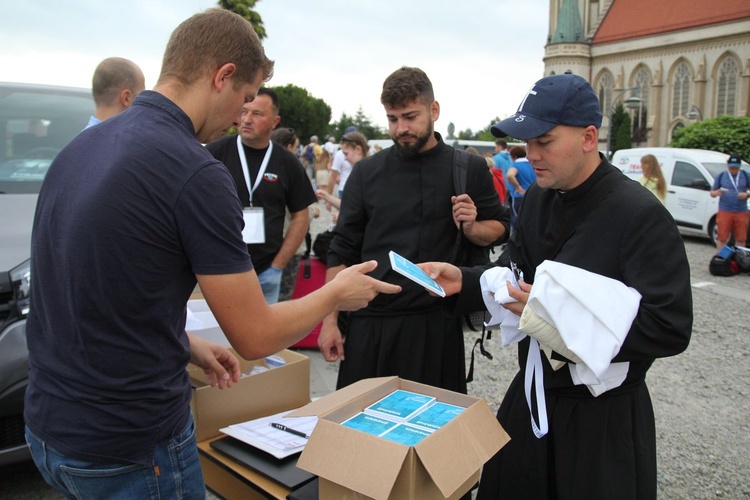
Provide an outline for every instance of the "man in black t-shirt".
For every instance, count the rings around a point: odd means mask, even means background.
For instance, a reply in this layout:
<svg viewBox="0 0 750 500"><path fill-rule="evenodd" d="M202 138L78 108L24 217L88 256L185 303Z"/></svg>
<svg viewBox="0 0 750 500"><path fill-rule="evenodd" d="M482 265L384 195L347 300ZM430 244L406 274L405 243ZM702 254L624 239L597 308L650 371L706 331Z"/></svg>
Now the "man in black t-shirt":
<svg viewBox="0 0 750 500"><path fill-rule="evenodd" d="M308 206L317 201L315 194L302 166L297 158L286 149L271 141L271 134L280 121L278 95L272 90L261 86L255 101L244 104L238 135L225 136L207 145L207 150L226 165L233 177L239 198L244 208L246 228L254 222L263 223L264 233L263 238L245 237L265 298L269 304L277 303L283 270L302 242L309 227ZM285 235L283 231L285 216L287 208L291 214L291 222Z"/></svg>

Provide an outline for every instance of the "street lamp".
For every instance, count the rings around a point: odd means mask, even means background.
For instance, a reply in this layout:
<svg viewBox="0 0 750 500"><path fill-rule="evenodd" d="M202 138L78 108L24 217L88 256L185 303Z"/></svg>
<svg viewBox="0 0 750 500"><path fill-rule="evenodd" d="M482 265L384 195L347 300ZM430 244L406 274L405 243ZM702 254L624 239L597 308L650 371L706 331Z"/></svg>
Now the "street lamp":
<svg viewBox="0 0 750 500"><path fill-rule="evenodd" d="M610 152L612 132L612 116L618 99L628 91L633 91L640 90L640 87L629 87L622 90L614 99L608 111L608 127L607 140L606 157L610 159ZM636 95L627 98L624 102L624 105L629 109L638 109L643 104L644 100Z"/></svg>
<svg viewBox="0 0 750 500"><path fill-rule="evenodd" d="M703 119L702 114L699 108L694 104L693 104L690 110L686 115L687 118L692 121L698 119L700 122Z"/></svg>

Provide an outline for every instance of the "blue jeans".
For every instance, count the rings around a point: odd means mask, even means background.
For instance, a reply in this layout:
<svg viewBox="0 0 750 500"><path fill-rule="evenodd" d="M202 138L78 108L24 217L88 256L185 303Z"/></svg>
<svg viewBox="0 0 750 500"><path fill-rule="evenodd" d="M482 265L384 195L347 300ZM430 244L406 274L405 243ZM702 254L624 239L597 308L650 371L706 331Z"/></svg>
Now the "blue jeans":
<svg viewBox="0 0 750 500"><path fill-rule="evenodd" d="M206 491L196 445L194 423L191 415L187 426L164 446L159 445L155 447L153 465L149 467L138 464L126 463L95 463L62 455L35 435L26 426L26 439L36 466L46 481L69 499L86 499L103 498L119 500L144 499L205 499Z"/></svg>
<svg viewBox="0 0 750 500"><path fill-rule="evenodd" d="M276 304L278 301L283 270L272 267L270 267L258 275L259 282L265 298L268 304Z"/></svg>

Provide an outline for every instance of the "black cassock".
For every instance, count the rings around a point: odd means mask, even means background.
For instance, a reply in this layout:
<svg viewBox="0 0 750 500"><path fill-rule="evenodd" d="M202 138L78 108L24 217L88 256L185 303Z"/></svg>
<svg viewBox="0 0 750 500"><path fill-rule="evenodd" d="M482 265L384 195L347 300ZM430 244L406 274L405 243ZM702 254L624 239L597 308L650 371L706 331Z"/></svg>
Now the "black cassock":
<svg viewBox="0 0 750 500"><path fill-rule="evenodd" d="M348 179L342 200L342 207L328 257L329 266L342 264L351 265L370 260L377 260L378 266L371 276L402 286L402 292L394 295L381 294L365 309L349 315L345 347L345 360L340 363L338 388L365 378L392 375L464 393L466 389L463 339L461 319L443 311L443 299L429 295L424 289L391 270L388 254L391 249L414 263L450 260L457 233L452 217L453 175L453 149L440 140L438 145L416 158L404 159L394 146L357 163ZM500 203L484 158L472 155L469 163L466 190L478 209L477 220L507 220L507 215Z"/></svg>
<svg viewBox="0 0 750 500"><path fill-rule="evenodd" d="M621 386L594 397L585 386L574 386L567 366L555 372L546 357L542 356L549 432L540 439L533 434L524 388L524 373L530 340L526 338L518 344L519 372L511 383L498 412L498 419L512 439L483 469L478 499L541 499L647 499L656 497L656 447L654 413L644 378L655 358L675 355L687 348L692 326L692 301L688 263L683 244L672 218L660 202L642 186L624 177L611 184L606 196L584 213L575 210L585 197L592 197L608 183L600 183L605 177L623 174L603 160L596 171L581 185L565 193L532 186L525 197L515 232L497 263L508 267L511 262L522 269L525 281L533 284L536 267L547 258L615 279L637 290L642 298L636 318L614 362L629 362L628 375ZM462 291L457 308L481 301L478 279L483 269L464 269Z"/></svg>

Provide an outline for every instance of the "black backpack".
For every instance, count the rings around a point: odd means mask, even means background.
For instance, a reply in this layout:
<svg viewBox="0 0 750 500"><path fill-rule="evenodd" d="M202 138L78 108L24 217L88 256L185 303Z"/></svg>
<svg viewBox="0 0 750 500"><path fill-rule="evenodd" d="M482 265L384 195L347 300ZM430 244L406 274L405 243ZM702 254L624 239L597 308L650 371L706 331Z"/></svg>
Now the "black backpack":
<svg viewBox="0 0 750 500"><path fill-rule="evenodd" d="M735 258L735 252L731 252L726 258L718 254L714 255L709 262L709 271L711 275L724 277L733 276L739 273L740 271L738 263Z"/></svg>
<svg viewBox="0 0 750 500"><path fill-rule="evenodd" d="M746 249L742 247L735 247L735 251L734 258L737 263L740 272L745 273L750 273L750 249Z"/></svg>

